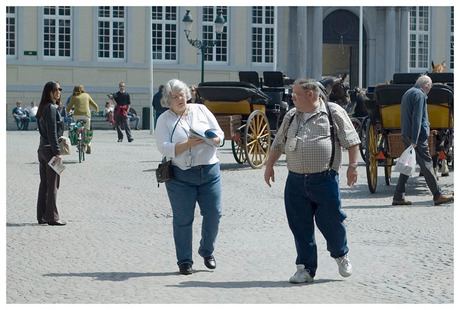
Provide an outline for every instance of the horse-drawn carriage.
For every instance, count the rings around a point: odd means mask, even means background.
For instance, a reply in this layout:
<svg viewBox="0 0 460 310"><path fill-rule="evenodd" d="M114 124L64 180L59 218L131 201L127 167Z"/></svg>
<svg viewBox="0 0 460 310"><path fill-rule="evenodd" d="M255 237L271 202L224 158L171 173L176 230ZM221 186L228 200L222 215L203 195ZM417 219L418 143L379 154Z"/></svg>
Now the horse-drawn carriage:
<svg viewBox="0 0 460 310"><path fill-rule="evenodd" d="M259 168L263 166L267 159L272 136L276 133L284 115L287 111L289 105L288 101L289 87L285 87L282 72L264 72L264 81L260 84L257 72L240 72L240 82L206 82L199 84L197 91L200 97L204 98L204 103L215 116L225 135L225 140L231 140L233 154L236 161L241 164L247 161L252 168Z"/></svg>
<svg viewBox="0 0 460 310"><path fill-rule="evenodd" d="M365 127L365 132L363 141L365 150L366 171L369 191L375 193L377 185L377 171L379 166L384 168L385 181L388 186L390 184L392 167L395 159L399 158L404 149L401 139L401 133L400 107L402 97L407 90L413 86L419 74L407 74L394 74L392 84L376 86L373 91L368 93L368 98L365 102L369 116ZM433 82L433 87L429 93L427 102L430 126L432 131L429 140L430 152L432 156L449 154L452 143L453 115L453 73L428 73Z"/></svg>
<svg viewBox="0 0 460 310"><path fill-rule="evenodd" d="M233 154L236 161L241 164L247 161L252 168L261 168L267 160L271 140L276 133L287 111L294 106L292 99L292 85L294 81L285 78L280 71L269 71L263 72L263 78L259 78L258 73L253 71L239 72L239 82L206 82L199 84L197 91L200 97L204 98L204 103L215 116L225 134L225 140L231 140ZM326 100L332 99L336 102L345 106L349 104L348 85L345 81L346 75L339 77L327 77L318 82Z"/></svg>

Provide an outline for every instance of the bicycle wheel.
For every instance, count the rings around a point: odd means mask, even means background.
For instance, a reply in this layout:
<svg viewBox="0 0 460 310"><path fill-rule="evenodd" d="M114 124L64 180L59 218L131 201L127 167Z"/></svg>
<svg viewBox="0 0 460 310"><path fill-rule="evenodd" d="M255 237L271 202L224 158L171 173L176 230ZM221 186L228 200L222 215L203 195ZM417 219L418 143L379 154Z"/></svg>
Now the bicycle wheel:
<svg viewBox="0 0 460 310"><path fill-rule="evenodd" d="M82 163L80 162L84 161L84 139L83 141L82 133L79 133L78 138L78 142L77 146L79 159L79 163Z"/></svg>

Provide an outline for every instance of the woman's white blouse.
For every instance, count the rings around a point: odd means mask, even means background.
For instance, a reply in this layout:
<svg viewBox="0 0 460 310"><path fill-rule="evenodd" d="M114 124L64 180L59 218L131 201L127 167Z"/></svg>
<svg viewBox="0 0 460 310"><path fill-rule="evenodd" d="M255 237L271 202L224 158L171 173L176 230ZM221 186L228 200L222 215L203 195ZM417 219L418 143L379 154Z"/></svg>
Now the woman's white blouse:
<svg viewBox="0 0 460 310"><path fill-rule="evenodd" d="M189 129L192 128L196 131L203 132L208 129L215 129L218 137L220 138L221 144L224 140L224 134L213 114L209 111L205 105L188 103L189 110L187 116L179 120L180 116L169 110L162 113L158 119L155 133L157 149L168 159L172 159L172 164L183 170L186 170L193 166L214 164L219 161L216 154L217 148L206 143L201 144L194 147L179 154L175 155L175 147L176 143L187 141L189 134ZM171 134L178 119L179 121L172 137L171 143Z"/></svg>

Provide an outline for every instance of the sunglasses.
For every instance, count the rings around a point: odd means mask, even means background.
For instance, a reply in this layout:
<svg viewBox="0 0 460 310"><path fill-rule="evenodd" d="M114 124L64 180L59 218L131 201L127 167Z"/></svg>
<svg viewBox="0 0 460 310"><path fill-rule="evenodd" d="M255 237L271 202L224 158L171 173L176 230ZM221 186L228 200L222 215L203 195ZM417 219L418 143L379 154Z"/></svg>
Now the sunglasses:
<svg viewBox="0 0 460 310"><path fill-rule="evenodd" d="M54 91L58 91L62 92L62 88L58 88Z"/></svg>

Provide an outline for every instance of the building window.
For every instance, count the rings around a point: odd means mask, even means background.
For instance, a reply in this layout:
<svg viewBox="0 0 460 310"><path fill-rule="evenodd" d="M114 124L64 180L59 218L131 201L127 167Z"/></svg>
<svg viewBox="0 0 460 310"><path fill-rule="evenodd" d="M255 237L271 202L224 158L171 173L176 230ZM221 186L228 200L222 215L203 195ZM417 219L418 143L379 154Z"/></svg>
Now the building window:
<svg viewBox="0 0 460 310"><path fill-rule="evenodd" d="M71 58L71 6L47 6L43 8L44 16L44 39L43 43L44 49L43 53L45 57L52 57Z"/></svg>
<svg viewBox="0 0 460 310"><path fill-rule="evenodd" d="M125 7L118 7L100 6L98 9L98 58L103 59L114 59L121 60L125 58Z"/></svg>
<svg viewBox="0 0 460 310"><path fill-rule="evenodd" d="M152 58L155 60L176 61L177 57L177 27L178 29L177 7L172 7L168 6L164 7L156 6L152 8Z"/></svg>
<svg viewBox="0 0 460 310"><path fill-rule="evenodd" d="M450 24L450 69L454 70L454 8L452 5L451 9Z"/></svg>
<svg viewBox="0 0 460 310"><path fill-rule="evenodd" d="M414 69L429 70L429 7L424 7L411 7L410 12L410 40L409 44L410 52L409 50L410 58L410 67Z"/></svg>
<svg viewBox="0 0 460 310"><path fill-rule="evenodd" d="M16 55L16 38L17 34L16 19L17 21L16 12L16 8L14 7L6 7L6 53L7 57L15 57Z"/></svg>
<svg viewBox="0 0 460 310"><path fill-rule="evenodd" d="M219 13L223 13L222 14L225 20L227 20L228 11L226 6L208 6L203 8L203 14L202 37L203 41L208 41L217 40L217 45L212 48L208 49L205 55L205 61L212 62L227 62L227 47L228 39L227 26L224 26L223 33L217 37L214 28L214 22Z"/></svg>
<svg viewBox="0 0 460 310"><path fill-rule="evenodd" d="M259 6L252 8L252 62L257 63L273 63L274 59L274 23L275 25L274 6L265 7Z"/></svg>

